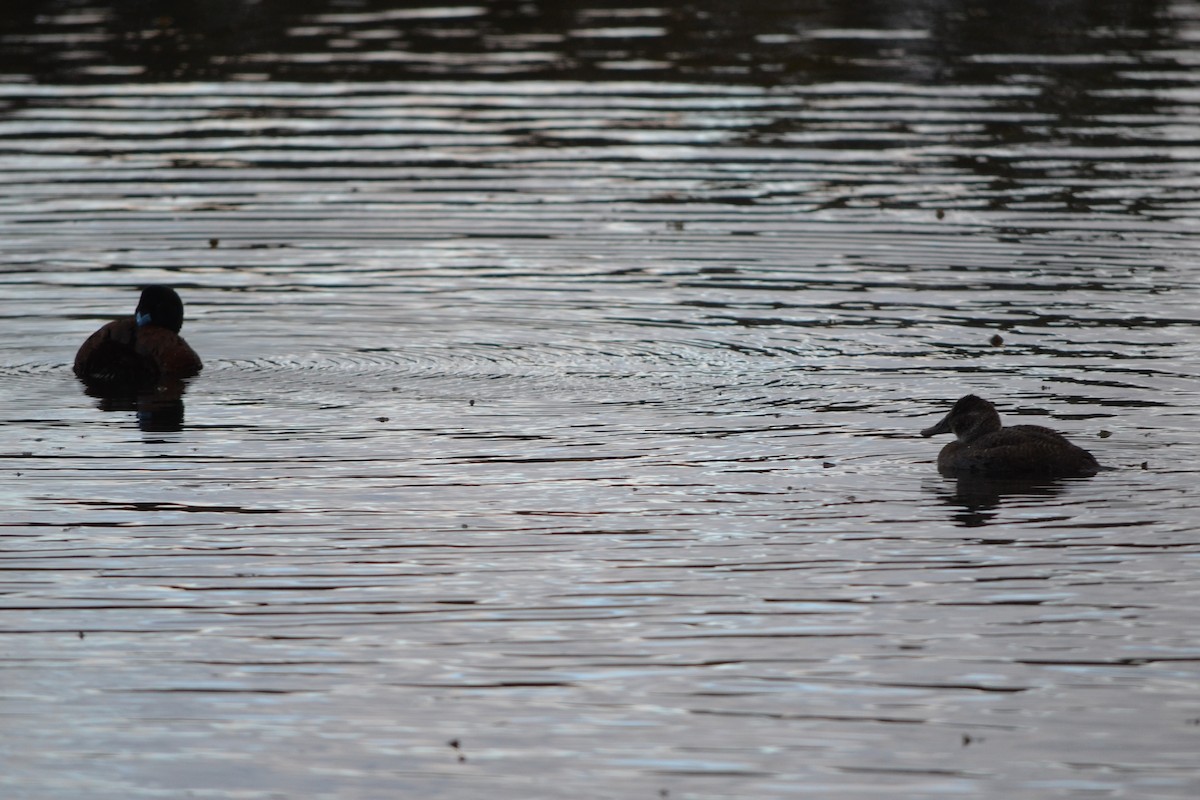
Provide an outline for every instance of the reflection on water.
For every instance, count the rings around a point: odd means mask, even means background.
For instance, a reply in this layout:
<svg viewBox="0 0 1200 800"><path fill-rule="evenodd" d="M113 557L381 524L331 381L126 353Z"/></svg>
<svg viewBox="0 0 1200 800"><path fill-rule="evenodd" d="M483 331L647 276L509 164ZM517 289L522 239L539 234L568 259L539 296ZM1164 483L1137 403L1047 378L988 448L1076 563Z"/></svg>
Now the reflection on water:
<svg viewBox="0 0 1200 800"><path fill-rule="evenodd" d="M6 257L0 270L0 639L4 645L0 795L27 798L497 797L693 797L1193 797L1197 784L1197 474L1196 95L1200 4L1193 2L837 2L647 4L507 2L425 7L374 1L82 5L42 0L0 14L0 227ZM995 399L1022 422L1060 428L1113 469L1086 480L1023 484L943 480L930 442L913 436L949 398L971 392ZM146 283L172 283L188 297L188 338L207 366L185 385L123 398L89 398L70 372L73 348Z"/></svg>
<svg viewBox="0 0 1200 800"><path fill-rule="evenodd" d="M187 385L183 380L169 380L151 388L125 393L89 388L85 390L88 395L98 399L97 408L107 412L133 412L139 428L147 432L166 432L183 430L185 406L182 397Z"/></svg>
<svg viewBox="0 0 1200 800"><path fill-rule="evenodd" d="M967 527L980 527L995 521L1012 521L1001 518L999 508L1006 500L1055 499L1078 479L1038 480L1016 479L1001 479L974 477L947 478L939 482L926 482L927 490L936 494L943 504L957 509L953 517L957 524Z"/></svg>
<svg viewBox="0 0 1200 800"><path fill-rule="evenodd" d="M736 7L713 1L661 7L638 2L505 2L404 8L383 0L232 3L222 0L164 4L94 4L83 11L45 0L8 9L4 20L6 72L35 75L47 82L254 80L388 80L397 78L576 79L590 82L634 79L651 81L706 80L762 86L860 81L961 85L991 82L996 63L1023 63L1027 79L1047 88L1045 101L1070 106L1097 100L1087 96L1116 69L1159 65L1179 54L1169 49L1180 26L1195 19L1190 3L1063 0L1050 9L1029 0L1008 0L964 6L961 2L833 3L823 0L747 0Z"/></svg>

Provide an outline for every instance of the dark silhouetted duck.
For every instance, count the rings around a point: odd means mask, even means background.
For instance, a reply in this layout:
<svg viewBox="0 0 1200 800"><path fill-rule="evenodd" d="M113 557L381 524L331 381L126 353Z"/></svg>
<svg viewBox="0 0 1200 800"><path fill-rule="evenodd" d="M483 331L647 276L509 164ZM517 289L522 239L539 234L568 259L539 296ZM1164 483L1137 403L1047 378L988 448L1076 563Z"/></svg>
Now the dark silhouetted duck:
<svg viewBox="0 0 1200 800"><path fill-rule="evenodd" d="M970 475L993 478L1077 477L1094 475L1102 468L1089 452L1071 443L1059 433L1046 427L1031 425L1002 426L999 415L991 403L975 395L967 395L958 400L949 413L937 424L920 432L925 437L951 432L957 437L941 450L938 457L938 471L944 475L959 476Z"/></svg>
<svg viewBox="0 0 1200 800"><path fill-rule="evenodd" d="M165 286L148 286L143 290L134 315L109 322L89 337L80 348L74 362L74 373L89 386L111 387L116 389L142 387L161 380L180 379L195 376L202 368L202 363L196 352L178 335L183 323L183 304L175 290Z"/></svg>

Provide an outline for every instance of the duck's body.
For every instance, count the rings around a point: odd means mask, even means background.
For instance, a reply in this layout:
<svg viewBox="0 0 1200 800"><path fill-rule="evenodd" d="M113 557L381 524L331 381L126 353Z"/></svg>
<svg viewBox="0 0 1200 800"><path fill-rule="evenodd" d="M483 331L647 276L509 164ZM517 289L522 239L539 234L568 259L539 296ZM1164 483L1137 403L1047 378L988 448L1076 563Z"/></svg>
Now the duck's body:
<svg viewBox="0 0 1200 800"><path fill-rule="evenodd" d="M970 475L995 478L1083 477L1096 474L1101 468L1092 454L1070 442L1058 432L1045 427L1033 425L1002 426L999 415L992 404L974 395L967 395L959 400L948 414L937 424L920 432L925 437L952 431L957 439L943 447L938 456L938 470L944 475L959 476Z"/></svg>
<svg viewBox="0 0 1200 800"><path fill-rule="evenodd" d="M168 287L151 286L144 289L134 315L107 323L88 338L76 354L73 371L84 383L116 388L136 388L161 380L186 378L196 375L203 367L198 355L179 335L183 320L183 305L176 292Z"/></svg>

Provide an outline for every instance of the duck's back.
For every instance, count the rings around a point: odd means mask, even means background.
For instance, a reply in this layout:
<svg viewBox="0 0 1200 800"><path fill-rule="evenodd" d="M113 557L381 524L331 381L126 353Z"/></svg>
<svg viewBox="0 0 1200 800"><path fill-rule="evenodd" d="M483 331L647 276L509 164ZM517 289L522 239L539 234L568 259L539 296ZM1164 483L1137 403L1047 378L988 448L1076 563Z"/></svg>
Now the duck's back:
<svg viewBox="0 0 1200 800"><path fill-rule="evenodd" d="M77 377L87 382L110 384L134 384L147 377L156 377L156 369L153 364L137 353L135 345L136 337L136 322L132 316L110 322L93 333L78 350L74 363L74 371Z"/></svg>
<svg viewBox="0 0 1200 800"><path fill-rule="evenodd" d="M1032 425L1017 425L990 432L966 443L952 442L944 447L938 458L939 472L955 474L973 474L994 477L1082 476L1095 474L1101 468L1095 458L1087 451L1071 443L1059 433L1048 428Z"/></svg>
<svg viewBox="0 0 1200 800"><path fill-rule="evenodd" d="M179 378L192 377L201 371L202 363L199 357L183 338L171 330L157 326L144 326L138 329L136 349L139 355L153 362L161 376Z"/></svg>
<svg viewBox="0 0 1200 800"><path fill-rule="evenodd" d="M168 329L152 325L138 327L133 317L126 317L106 324L90 336L77 352L74 364L74 373L85 382L126 386L142 384L164 377L190 378L201 370L202 364L197 354L179 335Z"/></svg>

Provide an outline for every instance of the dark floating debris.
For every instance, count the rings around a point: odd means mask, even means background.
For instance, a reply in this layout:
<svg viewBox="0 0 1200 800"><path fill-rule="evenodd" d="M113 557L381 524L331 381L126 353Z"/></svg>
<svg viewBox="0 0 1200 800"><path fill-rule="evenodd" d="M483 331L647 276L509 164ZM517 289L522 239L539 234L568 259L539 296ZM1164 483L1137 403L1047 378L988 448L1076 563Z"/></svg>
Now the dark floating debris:
<svg viewBox="0 0 1200 800"><path fill-rule="evenodd" d="M219 246L220 240L217 238L210 238L208 241L209 246L212 250Z"/></svg>
<svg viewBox="0 0 1200 800"><path fill-rule="evenodd" d="M456 752L458 761L462 763L466 761L466 756L462 751L459 739L453 739L446 743Z"/></svg>
<svg viewBox="0 0 1200 800"><path fill-rule="evenodd" d="M998 334L994 334L990 339L990 344L993 346L1000 346L1004 344L1004 339Z"/></svg>

